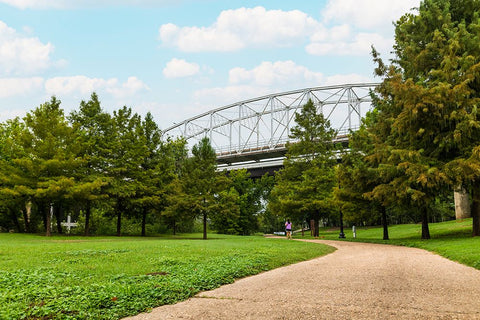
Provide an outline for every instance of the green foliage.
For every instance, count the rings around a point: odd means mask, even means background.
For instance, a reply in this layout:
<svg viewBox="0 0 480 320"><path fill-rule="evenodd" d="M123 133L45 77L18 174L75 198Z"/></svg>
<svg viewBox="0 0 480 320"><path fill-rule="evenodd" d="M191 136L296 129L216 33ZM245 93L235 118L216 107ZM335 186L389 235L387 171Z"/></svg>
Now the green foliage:
<svg viewBox="0 0 480 320"><path fill-rule="evenodd" d="M428 238L428 210L436 197L461 185L472 186L475 204L480 189L478 161L474 151L480 137L480 123L477 117L477 106L479 102L480 46L478 39L480 2L473 0L465 1L423 0L417 13L407 13L398 20L395 26L394 58L389 66L384 65L377 52L373 51L374 60L378 65L376 73L384 78L382 84L377 88L374 103L377 110L376 124L368 129L377 136L374 154L381 164L378 169L383 182L372 191L371 196L381 202L423 208L424 232L421 237ZM479 225L475 229L480 234L480 212L472 211Z"/></svg>
<svg viewBox="0 0 480 320"><path fill-rule="evenodd" d="M133 238L97 238L93 239L56 237L51 239L35 236L0 234L0 306L0 319L29 319L34 318L63 319L115 319L144 312L154 307L184 300L200 291L209 290L243 277L288 264L308 259L331 252L331 248L317 244L294 242L258 237L216 237L222 241L198 241L194 239L165 239Z"/></svg>
<svg viewBox="0 0 480 320"><path fill-rule="evenodd" d="M268 195L273 183L273 177L265 176L260 179L255 180L250 178L250 175L246 169L236 170L228 172L230 189L224 191L219 194L219 198L224 198L222 202L226 211L219 208L215 208L215 214L213 218L213 228L221 233L243 235L251 235L259 229L259 218L264 208L263 204Z"/></svg>
<svg viewBox="0 0 480 320"><path fill-rule="evenodd" d="M232 204L237 204L242 200L237 191L232 187L232 188L225 190L220 191L217 195L218 198L214 205L210 209L215 213L212 218L212 228L218 232L224 234L241 234L241 230L240 226L241 220L241 207L237 205L232 206Z"/></svg>
<svg viewBox="0 0 480 320"><path fill-rule="evenodd" d="M10 181L3 181L4 186L16 192L17 206L25 208L30 201L36 202L40 213L43 217L47 235L50 235L50 216L47 212L50 205L57 207L73 198L77 182L75 178L75 172L82 166L82 161L77 157L78 151L73 130L65 118L63 111L60 107L60 101L53 97L51 101L41 105L25 116L23 126L19 126L14 132L13 143L19 144L11 154L11 167L15 173Z"/></svg>
<svg viewBox="0 0 480 320"><path fill-rule="evenodd" d="M276 176L276 183L270 196L269 208L273 212L286 218L302 221L313 219L318 229L320 217L327 218L332 213L336 213L332 199L332 193L336 183L334 168L336 164L335 150L340 148L332 143L336 133L321 113L317 113L317 109L310 99L295 117L296 124L291 131L291 136L296 142L288 145L286 158L284 162L284 167Z"/></svg>
<svg viewBox="0 0 480 320"><path fill-rule="evenodd" d="M176 207L185 212L184 216L188 215L201 218L203 223L203 239L207 239L208 217L213 218L217 226L225 232L230 233L235 233L236 227L231 226L229 222L238 214L238 205L237 196L233 190L229 190L231 182L229 178L222 173L216 172L216 154L210 143L209 139L205 137L197 144L192 149L193 156L185 160L185 164L183 172L181 172L181 179L176 187L178 191L171 197L170 201L176 203ZM218 213L220 215L217 219L212 216ZM227 218L227 221L220 221Z"/></svg>

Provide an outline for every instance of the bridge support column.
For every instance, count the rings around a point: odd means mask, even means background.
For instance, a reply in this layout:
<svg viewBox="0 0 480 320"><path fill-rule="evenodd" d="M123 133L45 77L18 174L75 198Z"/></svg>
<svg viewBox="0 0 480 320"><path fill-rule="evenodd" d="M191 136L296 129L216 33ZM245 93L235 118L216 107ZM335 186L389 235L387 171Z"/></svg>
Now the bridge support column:
<svg viewBox="0 0 480 320"><path fill-rule="evenodd" d="M464 187L460 186L454 190L454 194L455 212L456 219L463 219L471 217L470 203L468 194Z"/></svg>

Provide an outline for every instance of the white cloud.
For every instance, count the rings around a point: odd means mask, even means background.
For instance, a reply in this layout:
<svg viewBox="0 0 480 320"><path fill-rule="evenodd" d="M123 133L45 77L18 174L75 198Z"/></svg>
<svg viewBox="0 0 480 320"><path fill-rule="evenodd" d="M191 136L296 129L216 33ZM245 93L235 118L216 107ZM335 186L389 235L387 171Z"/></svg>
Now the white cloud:
<svg viewBox="0 0 480 320"><path fill-rule="evenodd" d="M389 52L394 43L393 38L389 38L375 33L358 33L354 34L344 34L344 38L338 37L336 38L329 35L322 39L322 41L313 41L305 47L307 53L314 55L328 55L361 56L370 54L372 45L380 52ZM317 34L314 38L318 38L322 37Z"/></svg>
<svg viewBox="0 0 480 320"><path fill-rule="evenodd" d="M13 29L7 26L4 22L0 21L0 74L8 75L13 74L30 74L47 69L53 65L53 64L49 58L53 51L53 45L49 43L45 44L41 42L38 38L32 37L27 37L23 36Z"/></svg>
<svg viewBox="0 0 480 320"><path fill-rule="evenodd" d="M120 85L116 81L117 86L107 86L106 91L112 94L112 96L118 99L124 98L131 97L140 92L151 90L144 82L133 76L127 79L127 82L125 82Z"/></svg>
<svg viewBox="0 0 480 320"><path fill-rule="evenodd" d="M317 20L298 10L289 11L275 10L267 10L263 7L243 8L222 11L214 23L209 26L191 26L183 27L170 23L162 25L159 29L159 38L165 46L174 47L185 52L217 51L222 52L233 51L246 48L299 46L305 44L307 53L314 55L369 55L373 44L381 52L389 51L393 43L393 27L392 22L408 11L419 4L419 0L330 0L321 15L323 20Z"/></svg>
<svg viewBox="0 0 480 320"><path fill-rule="evenodd" d="M0 121L2 122L7 120L16 118L17 117L21 118L25 116L26 114L26 110L18 108L19 109L10 109L6 110L0 109Z"/></svg>
<svg viewBox="0 0 480 320"><path fill-rule="evenodd" d="M40 77L33 77L31 78L0 78L0 98L5 98L20 95L28 95L33 92L38 91L43 89L44 79Z"/></svg>
<svg viewBox="0 0 480 320"><path fill-rule="evenodd" d="M122 5L123 6L164 6L178 3L178 0L74 0L76 1L68 0L0 0L0 3L4 3L21 9L62 9L85 8L99 7L116 6Z"/></svg>
<svg viewBox="0 0 480 320"><path fill-rule="evenodd" d="M52 95L63 96L79 94L82 95L88 95L95 91L106 91L116 98L123 98L135 95L137 93L143 90L149 90L148 86L135 77L129 77L125 83L119 83L117 78L104 79L100 78L89 78L85 76L72 76L70 77L57 77L49 79L45 82L45 87L47 94Z"/></svg>
<svg viewBox="0 0 480 320"><path fill-rule="evenodd" d="M327 23L331 22L343 24L347 23L356 27L367 29L389 28L390 30L394 27L391 24L412 8L419 6L420 0L333 0L329 0L324 11L322 13L323 21Z"/></svg>
<svg viewBox="0 0 480 320"><path fill-rule="evenodd" d="M24 96L30 96L33 94L39 94L43 96L49 96L54 95L62 98L68 99L73 97L88 96L93 92L99 92L107 94L116 99L125 99L135 96L138 92L151 90L147 85L136 77L129 77L126 81L122 83L116 78L105 79L99 78L89 78L85 76L73 76L69 77L56 77L49 79L45 79L41 77L17 78L0 78L0 98L4 98Z"/></svg>
<svg viewBox="0 0 480 320"><path fill-rule="evenodd" d="M194 93L194 98L196 102L197 114L210 109L252 98L274 93L303 88L351 83L372 82L372 78L356 74L343 74L326 76L321 73L310 70L306 66L299 65L292 61L279 61L275 62L263 62L259 65L249 70L237 67L230 70L229 75L229 86L221 87L206 88L198 90Z"/></svg>
<svg viewBox="0 0 480 320"><path fill-rule="evenodd" d="M330 0L325 10L322 14L324 18L322 27L318 28L314 34L310 37L310 43L304 48L308 54L321 56L326 55L359 56L370 55L372 45L381 53L388 54L392 49L394 42L393 36L394 30L392 22L407 12L412 7L418 4L418 0L393 0L389 1L379 0ZM328 23L332 26L327 27Z"/></svg>
<svg viewBox="0 0 480 320"><path fill-rule="evenodd" d="M159 37L164 45L175 47L182 51L192 52L207 51L235 51L249 46L260 47L270 46L283 47L303 42L319 27L319 22L298 10L289 11L275 10L267 10L261 6L253 8L241 8L233 10L226 10L221 12L214 24L208 27L180 27L171 23L162 25L159 29Z"/></svg>
<svg viewBox="0 0 480 320"><path fill-rule="evenodd" d="M200 69L199 65L195 63L190 63L182 59L174 58L168 62L163 70L163 73L166 78L178 78L187 77L195 75L199 73Z"/></svg>
<svg viewBox="0 0 480 320"><path fill-rule="evenodd" d="M229 75L229 80L230 84L248 83L261 86L278 86L283 87L286 85L293 86L298 85L314 86L321 82L323 78L322 74L318 72L313 72L304 66L298 65L292 61L278 61L276 62L263 62L258 66L250 70L247 70L243 68L235 68L230 70Z"/></svg>
<svg viewBox="0 0 480 320"><path fill-rule="evenodd" d="M68 77L57 77L46 80L45 88L48 94L56 95L60 96L65 95L70 95L75 93L79 93L83 95L89 94L97 90L105 88L109 86L112 87L118 85L118 80L114 78L107 80L99 78L89 78L85 76L72 76Z"/></svg>

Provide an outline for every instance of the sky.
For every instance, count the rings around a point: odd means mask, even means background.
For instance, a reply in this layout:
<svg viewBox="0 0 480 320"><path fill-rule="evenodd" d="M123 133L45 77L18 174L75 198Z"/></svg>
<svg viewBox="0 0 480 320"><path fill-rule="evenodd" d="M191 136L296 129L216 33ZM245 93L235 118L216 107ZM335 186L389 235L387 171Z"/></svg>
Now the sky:
<svg viewBox="0 0 480 320"><path fill-rule="evenodd" d="M126 105L143 116L150 111L161 129L212 109L268 94L305 88L348 83L377 82L382 80L374 77L371 50L372 44L387 61L394 43L394 21L418 5L420 0L256 0L0 0L0 122L19 116L23 116L54 96L62 101L61 105L67 115L96 92L105 111L112 112Z"/></svg>

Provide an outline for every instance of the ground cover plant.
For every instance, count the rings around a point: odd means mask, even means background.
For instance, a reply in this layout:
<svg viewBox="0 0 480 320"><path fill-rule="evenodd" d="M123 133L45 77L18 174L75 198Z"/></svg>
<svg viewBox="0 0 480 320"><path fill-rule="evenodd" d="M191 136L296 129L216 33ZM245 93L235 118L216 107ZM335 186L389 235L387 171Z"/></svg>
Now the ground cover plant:
<svg viewBox="0 0 480 320"><path fill-rule="evenodd" d="M457 220L437 223L430 223L431 240L420 240L422 230L420 224L411 224L395 225L389 226L389 234L390 240L381 240L383 236L383 228L379 227L366 227L356 228L356 237L354 240L351 228L344 228L346 237L345 241L350 241L369 242L408 246L424 249L438 254L447 258L475 268L480 269L480 237L472 237L472 219ZM343 240L338 238L339 229L325 228L320 231L320 238L332 240ZM301 238L301 235L296 233L295 238Z"/></svg>
<svg viewBox="0 0 480 320"><path fill-rule="evenodd" d="M192 235L188 238L132 238L103 237L93 238L71 237L47 237L17 234L0 234L0 319L116 319L146 311L150 308L183 300L200 291L212 289L236 279L295 262L305 260L331 252L332 248L316 244L259 237L243 237L214 235L207 241L197 239L202 235Z"/></svg>

